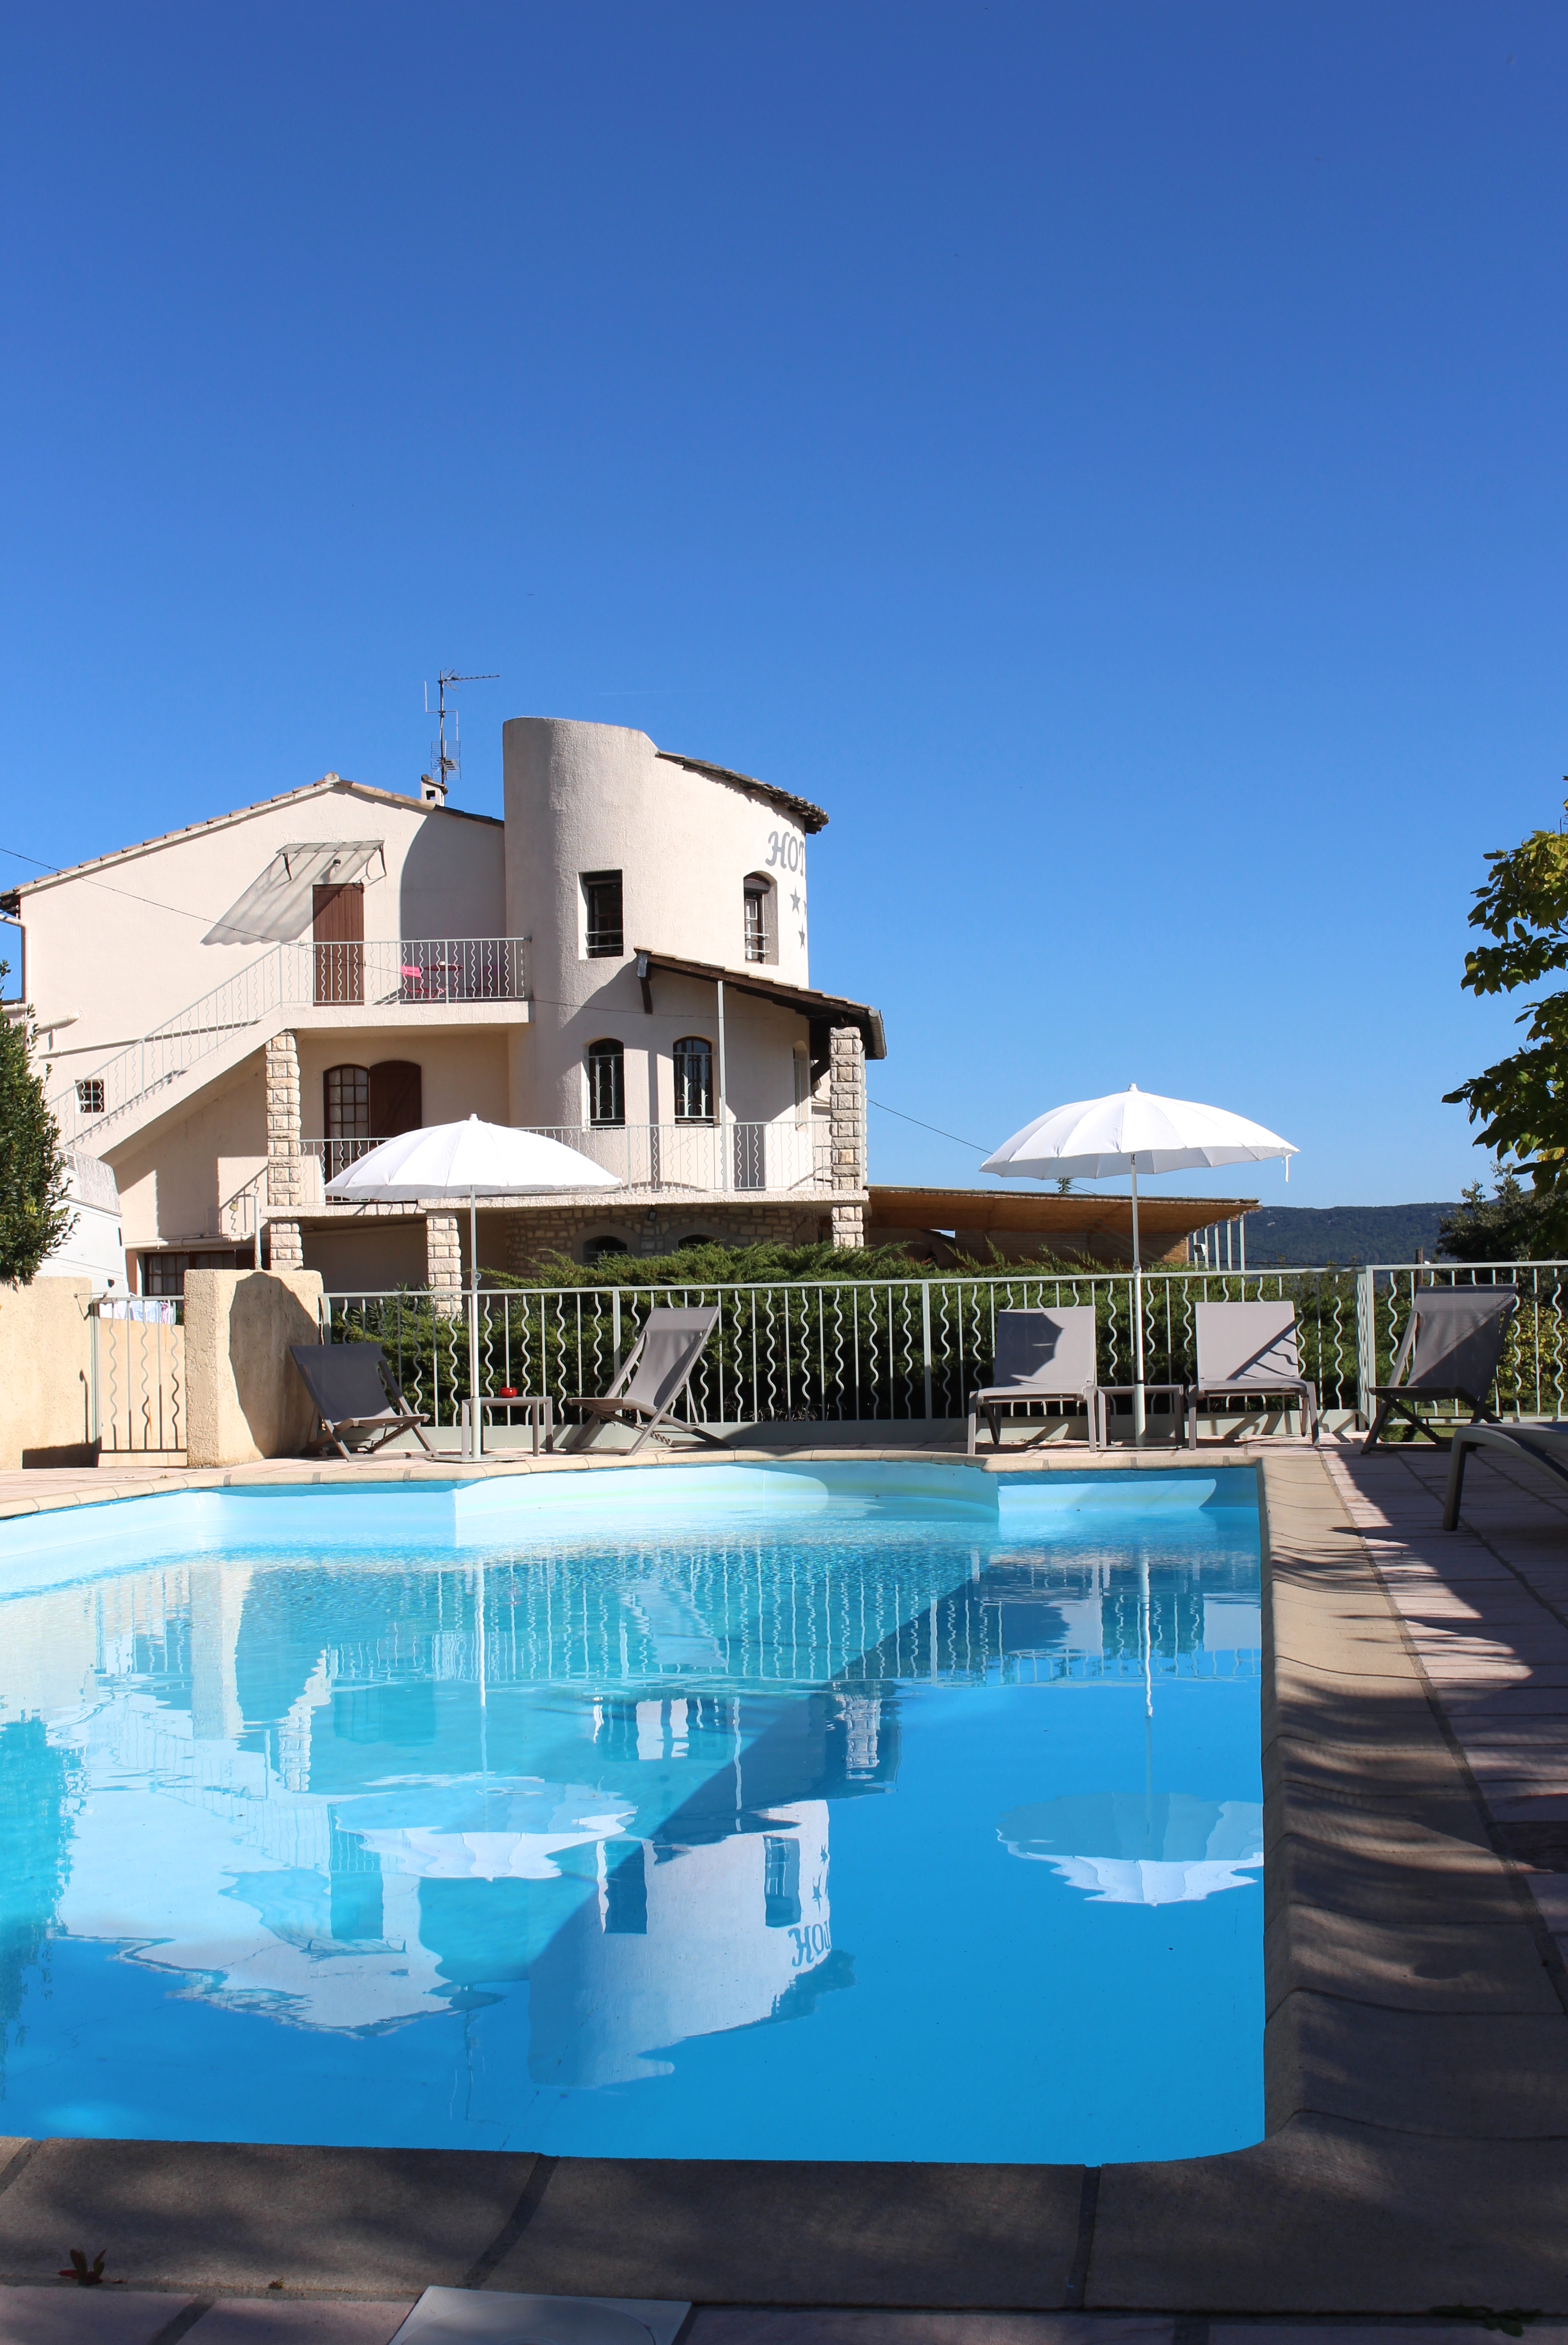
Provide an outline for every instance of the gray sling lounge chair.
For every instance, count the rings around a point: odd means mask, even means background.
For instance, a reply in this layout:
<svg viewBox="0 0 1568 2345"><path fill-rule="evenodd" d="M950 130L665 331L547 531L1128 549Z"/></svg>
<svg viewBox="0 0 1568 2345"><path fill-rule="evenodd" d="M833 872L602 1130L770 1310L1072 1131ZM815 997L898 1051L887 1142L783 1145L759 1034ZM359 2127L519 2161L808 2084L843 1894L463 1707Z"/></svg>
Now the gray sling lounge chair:
<svg viewBox="0 0 1568 2345"><path fill-rule="evenodd" d="M1079 1402L1086 1410L1088 1446L1099 1448L1095 1345L1095 1314L1090 1305L1048 1309L1000 1310L996 1315L995 1355L993 1383L970 1394L967 1424L967 1454L976 1454L979 1415L983 1414L989 1423L993 1447L1000 1447L1000 1419L1003 1409L1017 1404L1054 1400ZM1049 1419L1023 1447L1037 1447L1055 1428Z"/></svg>
<svg viewBox="0 0 1568 2345"><path fill-rule="evenodd" d="M1490 1400L1511 1317L1518 1304L1512 1286L1419 1288L1388 1386L1373 1386L1369 1396L1377 1404L1363 1451L1376 1447L1390 1413L1396 1413L1441 1447L1441 1436L1412 1404L1420 1400L1456 1400L1471 1406L1472 1425L1493 1415Z"/></svg>
<svg viewBox="0 0 1568 2345"><path fill-rule="evenodd" d="M1450 1447L1450 1460L1442 1527L1450 1531L1458 1528L1465 1467L1470 1451L1481 1449L1532 1458L1563 1479L1568 1481L1568 1423L1472 1424L1455 1431Z"/></svg>
<svg viewBox="0 0 1568 2345"><path fill-rule="evenodd" d="M650 1436L667 1442L675 1430L718 1448L728 1445L698 1425L674 1421L673 1411L687 1388L719 1315L718 1305L697 1308L652 1307L638 1340L606 1396L576 1396L569 1405L588 1410L587 1421L573 1428L558 1448L585 1450L610 1421L638 1428L627 1455L635 1454Z"/></svg>
<svg viewBox="0 0 1568 2345"><path fill-rule="evenodd" d="M1295 1307L1287 1301L1198 1304L1195 1304L1196 1378L1187 1396L1186 1447L1196 1448L1200 1405L1204 1399L1252 1399L1295 1395L1299 1403L1304 1426L1315 1445L1319 1437L1318 1397L1312 1383L1302 1376L1298 1352Z"/></svg>
<svg viewBox="0 0 1568 2345"><path fill-rule="evenodd" d="M433 1455L421 1427L431 1420L408 1407L380 1344L352 1341L345 1344L291 1345L290 1354L320 1416L325 1438L313 1446L318 1452L332 1447L344 1457L372 1455L403 1432L412 1430L427 1454Z"/></svg>

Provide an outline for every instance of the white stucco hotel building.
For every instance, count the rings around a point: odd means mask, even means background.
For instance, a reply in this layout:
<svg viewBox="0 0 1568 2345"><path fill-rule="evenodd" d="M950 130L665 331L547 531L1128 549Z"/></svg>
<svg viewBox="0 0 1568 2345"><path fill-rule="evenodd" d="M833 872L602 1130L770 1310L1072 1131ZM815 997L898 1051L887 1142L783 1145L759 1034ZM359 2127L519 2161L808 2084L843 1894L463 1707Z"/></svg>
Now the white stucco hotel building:
<svg viewBox="0 0 1568 2345"><path fill-rule="evenodd" d="M862 1241L866 1189L864 1060L885 1052L876 1010L809 987L807 846L829 818L807 800L720 766L660 750L640 731L553 719L518 718L504 726L504 819L449 807L435 784L412 798L327 776L315 784L25 884L3 900L22 930L22 984L51 1101L66 1142L114 1169L133 1286L178 1292L187 1267L252 1262L321 1269L332 1290L456 1284L467 1221L443 1207L367 1210L328 1203L324 1184L355 1153L401 1131L468 1116L548 1130L620 1174L626 1186L607 1195L507 1201L479 1215L482 1266L524 1269L550 1251L661 1253L690 1238Z"/></svg>

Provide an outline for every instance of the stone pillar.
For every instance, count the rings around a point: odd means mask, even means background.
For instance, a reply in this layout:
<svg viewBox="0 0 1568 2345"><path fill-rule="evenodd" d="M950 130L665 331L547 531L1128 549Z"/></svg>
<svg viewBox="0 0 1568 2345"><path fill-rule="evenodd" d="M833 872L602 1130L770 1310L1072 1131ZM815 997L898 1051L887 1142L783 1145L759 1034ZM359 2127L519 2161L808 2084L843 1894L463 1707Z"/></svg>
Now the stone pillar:
<svg viewBox="0 0 1568 2345"><path fill-rule="evenodd" d="M279 1273L293 1273L303 1270L302 1233L300 1222L290 1219L270 1218L267 1226L269 1268Z"/></svg>
<svg viewBox="0 0 1568 2345"><path fill-rule="evenodd" d="M863 1041L858 1027L833 1029L830 1035L830 1112L831 1186L836 1193L862 1193L867 1180L866 1106ZM864 1205L859 1194L855 1202L834 1205L831 1215L833 1241L839 1246L856 1249L864 1245Z"/></svg>
<svg viewBox="0 0 1568 2345"><path fill-rule="evenodd" d="M303 1202L303 1172L300 1145L301 1123L300 1076L296 1036L286 1029L267 1041L265 1048L268 1235L270 1266L289 1273L303 1267L301 1230L297 1218L271 1219L277 1208L298 1210Z"/></svg>
<svg viewBox="0 0 1568 2345"><path fill-rule="evenodd" d="M431 1293L433 1308L438 1316L454 1316L462 1308L462 1271L460 1223L456 1214L432 1212L426 1217L427 1284Z"/></svg>

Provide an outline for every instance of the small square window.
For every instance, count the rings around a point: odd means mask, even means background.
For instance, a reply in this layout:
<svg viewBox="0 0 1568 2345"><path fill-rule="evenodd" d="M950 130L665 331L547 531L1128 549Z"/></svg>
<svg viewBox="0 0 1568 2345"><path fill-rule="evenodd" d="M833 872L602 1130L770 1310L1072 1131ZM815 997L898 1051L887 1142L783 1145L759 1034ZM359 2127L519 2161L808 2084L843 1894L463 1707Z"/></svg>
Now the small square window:
<svg viewBox="0 0 1568 2345"><path fill-rule="evenodd" d="M76 1087L77 1108L83 1113L102 1115L105 1112L105 1085L101 1077L76 1081Z"/></svg>

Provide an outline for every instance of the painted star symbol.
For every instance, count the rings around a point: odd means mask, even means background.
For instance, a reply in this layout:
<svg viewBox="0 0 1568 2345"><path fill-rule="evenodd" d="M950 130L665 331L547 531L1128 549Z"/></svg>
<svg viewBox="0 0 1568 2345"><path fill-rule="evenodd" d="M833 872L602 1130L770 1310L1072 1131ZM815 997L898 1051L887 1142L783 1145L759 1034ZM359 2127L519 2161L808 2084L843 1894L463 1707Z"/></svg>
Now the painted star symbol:
<svg viewBox="0 0 1568 2345"><path fill-rule="evenodd" d="M800 909L800 898L798 890L793 890L791 896L791 905L792 910L798 913Z"/></svg>
<svg viewBox="0 0 1568 2345"><path fill-rule="evenodd" d="M806 945L806 930L803 925L799 930L799 942L802 948Z"/></svg>

